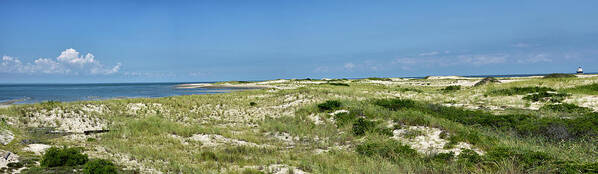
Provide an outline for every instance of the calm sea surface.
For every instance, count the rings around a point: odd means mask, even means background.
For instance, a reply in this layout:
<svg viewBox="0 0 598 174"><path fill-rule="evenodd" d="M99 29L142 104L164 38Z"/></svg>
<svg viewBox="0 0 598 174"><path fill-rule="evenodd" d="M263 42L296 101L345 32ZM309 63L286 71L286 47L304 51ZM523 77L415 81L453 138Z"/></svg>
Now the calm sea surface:
<svg viewBox="0 0 598 174"><path fill-rule="evenodd" d="M188 82L180 83L115 83L93 84L4 84L0 84L0 105L10 103L18 104L31 103L36 103L46 101L64 101L62 102L85 100L97 100L117 98L146 98L163 97L181 95L208 94L229 92L231 89L221 88L223 89L184 89L176 88L176 85L190 83ZM520 75L493 75L467 76L468 77L514 77L537 76L541 76L546 74L524 74ZM413 77L416 78L424 78L422 77Z"/></svg>
<svg viewBox="0 0 598 174"><path fill-rule="evenodd" d="M181 95L208 94L228 92L231 89L179 89L174 86L185 83L117 83L107 84L12 84L0 85L0 103L17 101L13 104L36 103L46 101L61 101L65 102L83 100L97 100L117 98L137 98L144 97L149 98Z"/></svg>

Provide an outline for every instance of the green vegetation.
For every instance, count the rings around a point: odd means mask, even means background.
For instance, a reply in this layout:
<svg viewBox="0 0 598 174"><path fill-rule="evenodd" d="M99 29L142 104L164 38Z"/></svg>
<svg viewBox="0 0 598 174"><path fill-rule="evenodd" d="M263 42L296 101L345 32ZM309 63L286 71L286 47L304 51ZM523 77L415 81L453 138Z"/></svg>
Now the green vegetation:
<svg viewBox="0 0 598 174"><path fill-rule="evenodd" d="M64 148L50 147L46 152L43 157L41 162L41 166L48 167L72 166L75 166L85 164L88 160L88 156L86 155L81 153L81 149L77 148L73 148L63 147Z"/></svg>
<svg viewBox="0 0 598 174"><path fill-rule="evenodd" d="M272 173L283 169L294 172L325 173L596 173L598 169L598 152L596 144L598 135L598 105L591 91L598 77L558 79L530 78L514 78L510 81L474 87L454 85L455 79L403 79L399 81L359 80L339 80L334 82L348 85L292 80L267 84L276 88L239 91L223 94L180 96L160 98L145 98L22 105L0 109L0 127L13 133L16 139L0 149L20 155L19 162L9 164L0 172L11 173L24 166L23 173L135 173ZM27 150L29 144L65 145L78 148L53 148L41 156ZM77 132L106 128L109 132L87 135ZM483 79L458 79L472 84ZM121 171L121 167L133 168L135 171Z"/></svg>
<svg viewBox="0 0 598 174"><path fill-rule="evenodd" d="M344 83L332 83L328 82L330 83L324 83L322 84L328 85L339 86L343 86L347 87L351 85Z"/></svg>
<svg viewBox="0 0 598 174"><path fill-rule="evenodd" d="M103 159L95 159L86 163L83 169L83 173L86 174L117 174L118 172L118 168L110 161Z"/></svg>
<svg viewBox="0 0 598 174"><path fill-rule="evenodd" d="M598 83L592 83L594 84L584 85L578 86L566 89L565 91L571 93L583 94L594 95L598 95Z"/></svg>
<svg viewBox="0 0 598 174"><path fill-rule="evenodd" d="M554 74L549 74L544 76L543 78L547 79L548 78L575 78L576 76L572 74L556 73L552 73Z"/></svg>
<svg viewBox="0 0 598 174"><path fill-rule="evenodd" d="M321 110L325 111L337 109L341 107L342 105L340 101L336 100L330 100L320 104L319 103L318 108Z"/></svg>
<svg viewBox="0 0 598 174"><path fill-rule="evenodd" d="M384 78L374 77L370 77L365 79L371 80L386 81L392 81L392 79L388 78Z"/></svg>
<svg viewBox="0 0 598 174"><path fill-rule="evenodd" d="M442 89L442 91L447 92L451 92L461 90L461 86L458 86L454 85L452 86L448 86Z"/></svg>
<svg viewBox="0 0 598 174"><path fill-rule="evenodd" d="M551 91L556 91L556 90L551 88L545 87L539 87L535 86L537 87L513 87L505 89L491 90L493 91L488 92L488 94L498 96L502 96L519 95L523 95L533 93L545 93Z"/></svg>
<svg viewBox="0 0 598 174"><path fill-rule="evenodd" d="M547 102L555 102L553 103L560 102L561 102L567 97L571 95L570 94L562 93L541 92L539 93L531 94L524 97L523 98L524 100L528 100L534 102L540 102L538 101Z"/></svg>
<svg viewBox="0 0 598 174"><path fill-rule="evenodd" d="M545 105L540 108L542 110L547 110L556 112L575 113L579 113L584 114L592 112L593 110L589 108L583 107L578 106L574 104L563 103L561 104L551 104Z"/></svg>
<svg viewBox="0 0 598 174"><path fill-rule="evenodd" d="M499 83L501 82L497 79L493 77L487 77L483 79L476 83L474 86L481 86L491 84Z"/></svg>

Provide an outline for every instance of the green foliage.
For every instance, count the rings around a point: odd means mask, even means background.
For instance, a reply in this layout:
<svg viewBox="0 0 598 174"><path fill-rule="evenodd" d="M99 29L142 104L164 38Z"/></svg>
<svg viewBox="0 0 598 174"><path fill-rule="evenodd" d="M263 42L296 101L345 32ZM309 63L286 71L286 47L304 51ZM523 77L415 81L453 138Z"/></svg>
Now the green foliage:
<svg viewBox="0 0 598 174"><path fill-rule="evenodd" d="M62 147L64 148L50 147L42 157L41 166L48 167L69 166L73 166L85 164L88 160L88 156L86 154L82 154L80 149L78 148L74 148Z"/></svg>
<svg viewBox="0 0 598 174"><path fill-rule="evenodd" d="M554 162L553 166L557 169L558 173L565 173L569 174L580 173L598 173L598 162L590 163L581 163L569 161L556 161L558 162Z"/></svg>
<svg viewBox="0 0 598 174"><path fill-rule="evenodd" d="M363 118L360 118L356 120L356 121L353 125L352 131L353 129L353 134L358 136L363 135L368 131L373 130L375 127L375 123L371 121L369 121Z"/></svg>
<svg viewBox="0 0 598 174"><path fill-rule="evenodd" d="M541 107L540 110L547 110L557 112L576 113L589 113L593 112L593 110L589 108L583 107L578 106L574 104L563 103L561 104L548 104Z"/></svg>
<svg viewBox="0 0 598 174"><path fill-rule="evenodd" d="M51 100L49 101L41 102L39 105L43 108L49 110L55 108L55 107L60 106L61 101L55 101Z"/></svg>
<svg viewBox="0 0 598 174"><path fill-rule="evenodd" d="M322 111L326 111L340 108L342 105L340 101L336 100L329 100L325 102L317 105L318 108Z"/></svg>
<svg viewBox="0 0 598 174"><path fill-rule="evenodd" d="M411 91L412 92L423 93L424 91L420 89L414 88L401 88L397 89L398 91L405 92Z"/></svg>
<svg viewBox="0 0 598 174"><path fill-rule="evenodd" d="M482 157L474 151L469 149L463 149L463 150L457 157L457 161L467 164L474 164L478 163L482 161Z"/></svg>
<svg viewBox="0 0 598 174"><path fill-rule="evenodd" d="M562 93L541 92L533 94L531 94L524 97L522 98L525 100L527 100L535 102L541 101L546 102L562 102L566 97L570 96L570 94Z"/></svg>
<svg viewBox="0 0 598 174"><path fill-rule="evenodd" d="M500 81L493 77L487 77L483 79L476 83L474 86L479 86L495 83L500 83Z"/></svg>
<svg viewBox="0 0 598 174"><path fill-rule="evenodd" d="M255 102L250 102L249 105L252 106L257 106L257 103Z"/></svg>
<svg viewBox="0 0 598 174"><path fill-rule="evenodd" d="M357 117L353 114L347 113L339 113L334 115L335 121L335 122L339 128L340 127L348 123L352 123Z"/></svg>
<svg viewBox="0 0 598 174"><path fill-rule="evenodd" d="M453 86L448 86L442 89L441 90L441 91L446 92L451 92L461 90L461 86L457 85L451 85Z"/></svg>
<svg viewBox="0 0 598 174"><path fill-rule="evenodd" d="M578 77L572 74L557 73L553 73L551 74L546 75L542 78L546 78L544 79L549 78L573 78Z"/></svg>
<svg viewBox="0 0 598 174"><path fill-rule="evenodd" d="M598 95L598 83L595 83L591 84L578 86L564 90L571 93L587 94L592 95Z"/></svg>
<svg viewBox="0 0 598 174"><path fill-rule="evenodd" d="M83 172L85 174L114 174L118 173L118 168L110 161L103 159L95 159L88 162L84 165Z"/></svg>
<svg viewBox="0 0 598 174"><path fill-rule="evenodd" d="M547 154L543 152L532 151L526 150L519 150L511 148L503 147L499 147L491 150L484 156L486 161L493 162L498 162L502 160L509 159L513 160L520 167L524 169L529 169L540 166L550 164L553 160L553 158Z"/></svg>
<svg viewBox="0 0 598 174"><path fill-rule="evenodd" d="M449 152L451 153L439 153L433 156L432 155L431 161L440 162L448 162L453 160L455 156L455 153L453 152Z"/></svg>
<svg viewBox="0 0 598 174"><path fill-rule="evenodd" d="M410 139L414 138L418 136L424 135L424 133L422 131L418 130L407 130L407 132L406 132L402 135L406 138Z"/></svg>
<svg viewBox="0 0 598 174"><path fill-rule="evenodd" d="M488 94L498 96L504 96L517 95L521 95L533 93L539 93L551 91L556 91L556 90L551 88L545 87L539 87L535 86L537 87L515 87L504 89L493 90L489 92L488 93Z"/></svg>
<svg viewBox="0 0 598 174"><path fill-rule="evenodd" d="M371 80L387 81L392 81L392 79L388 78L384 78L374 77L370 77L366 79Z"/></svg>
<svg viewBox="0 0 598 174"><path fill-rule="evenodd" d="M415 101L407 99L378 99L380 100L375 100L373 103L376 105L381 106L383 107L394 111L399 110L403 108L410 108L415 107Z"/></svg>
<svg viewBox="0 0 598 174"><path fill-rule="evenodd" d="M322 83L325 85L342 86L343 86L347 87L351 85L344 83L332 83L328 82L330 83Z"/></svg>
<svg viewBox="0 0 598 174"><path fill-rule="evenodd" d="M380 157L394 161L398 161L398 160L416 157L418 156L417 151L416 151L407 145L404 145L397 141L393 140L367 140L367 141L357 146L355 150L359 154L371 157Z"/></svg>

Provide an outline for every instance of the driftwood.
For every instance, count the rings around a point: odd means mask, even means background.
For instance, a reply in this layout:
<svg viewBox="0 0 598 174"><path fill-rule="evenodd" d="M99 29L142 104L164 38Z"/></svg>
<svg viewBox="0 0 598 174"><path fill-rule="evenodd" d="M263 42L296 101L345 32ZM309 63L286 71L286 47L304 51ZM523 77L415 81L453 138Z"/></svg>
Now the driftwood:
<svg viewBox="0 0 598 174"><path fill-rule="evenodd" d="M109 130L87 130L89 131L84 131L84 134L87 135L91 134L100 133L109 132Z"/></svg>

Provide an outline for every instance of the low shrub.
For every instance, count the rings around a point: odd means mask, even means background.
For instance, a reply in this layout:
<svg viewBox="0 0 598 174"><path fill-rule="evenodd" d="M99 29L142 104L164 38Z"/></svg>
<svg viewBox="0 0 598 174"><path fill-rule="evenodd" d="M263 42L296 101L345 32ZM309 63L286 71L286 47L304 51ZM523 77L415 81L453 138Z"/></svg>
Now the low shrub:
<svg viewBox="0 0 598 174"><path fill-rule="evenodd" d="M336 109L341 107L342 105L340 101L336 100L329 100L325 102L317 105L317 106L320 110L325 111Z"/></svg>
<svg viewBox="0 0 598 174"><path fill-rule="evenodd" d="M370 77L366 79L371 80L387 81L392 81L392 79L388 78L384 78L374 77Z"/></svg>
<svg viewBox="0 0 598 174"><path fill-rule="evenodd" d="M533 93L538 93L552 91L556 91L556 90L551 88L545 87L514 87L510 88L504 89L493 90L487 93L490 95L510 96L511 95L521 95Z"/></svg>
<svg viewBox="0 0 598 174"><path fill-rule="evenodd" d="M252 106L256 106L258 104L255 102L250 102L249 105Z"/></svg>
<svg viewBox="0 0 598 174"><path fill-rule="evenodd" d="M42 157L41 166L47 167L70 166L75 166L84 164L88 161L88 157L86 154L82 154L80 148L74 148L62 147L64 148L50 147Z"/></svg>
<svg viewBox="0 0 598 174"><path fill-rule="evenodd" d="M474 86L481 86L494 83L499 83L501 82L497 79L493 77L487 77L483 79L476 83Z"/></svg>
<svg viewBox="0 0 598 174"><path fill-rule="evenodd" d="M353 125L352 131L353 129L353 134L358 136L363 135L368 131L373 130L374 130L375 126L375 123L371 121L369 121L363 118L358 118Z"/></svg>
<svg viewBox="0 0 598 174"><path fill-rule="evenodd" d="M337 86L346 86L347 87L351 85L344 83L332 83L328 82L330 83L324 83L322 84Z"/></svg>
<svg viewBox="0 0 598 174"><path fill-rule="evenodd" d="M504 147L499 147L491 150L487 152L487 153L484 157L486 161L495 163L507 159L511 159L520 167L527 170L533 168L553 163L553 158L547 154L543 152L532 151L526 150L518 150L510 148Z"/></svg>
<svg viewBox="0 0 598 174"><path fill-rule="evenodd" d="M439 153L433 156L432 156L430 160L432 161L439 162L448 162L453 160L455 156L455 154L454 152L451 152L447 153Z"/></svg>
<svg viewBox="0 0 598 174"><path fill-rule="evenodd" d="M578 86L571 88L566 89L565 91L573 93L587 94L592 95L598 95L598 83L595 83L591 84Z"/></svg>
<svg viewBox="0 0 598 174"><path fill-rule="evenodd" d="M588 113L593 112L593 110L589 108L583 107L578 106L574 104L563 103L561 104L548 104L541 107L540 110L545 110L557 112L576 113Z"/></svg>
<svg viewBox="0 0 598 174"><path fill-rule="evenodd" d="M448 86L442 89L441 90L441 91L446 92L451 92L461 90L461 86L455 85L451 85L453 86Z"/></svg>
<svg viewBox="0 0 598 174"><path fill-rule="evenodd" d="M416 102L412 100L408 99L380 99L374 101L374 104L394 111L404 108L412 108L416 106Z"/></svg>
<svg viewBox="0 0 598 174"><path fill-rule="evenodd" d="M352 123L357 117L353 114L345 113L339 113L334 115L335 122L338 127L340 127L348 123Z"/></svg>
<svg viewBox="0 0 598 174"><path fill-rule="evenodd" d="M84 167L82 172L85 174L114 174L118 173L118 168L110 161L103 159L95 159L86 163Z"/></svg>
<svg viewBox="0 0 598 174"><path fill-rule="evenodd" d="M524 100L528 100L534 102L540 102L538 101L547 102L562 102L566 97L570 96L570 94L562 93L555 93L543 92L539 92L539 93L527 95L528 96L523 97Z"/></svg>
<svg viewBox="0 0 598 174"><path fill-rule="evenodd" d="M542 78L573 78L578 77L572 74L557 73L553 73L551 74L546 75Z"/></svg>
<svg viewBox="0 0 598 174"><path fill-rule="evenodd" d="M424 92L423 90L414 88L400 88L396 90L403 92L408 92L408 91L420 93Z"/></svg>
<svg viewBox="0 0 598 174"><path fill-rule="evenodd" d="M394 140L377 140L375 141L369 140L359 145L355 148L356 152L362 155L373 157L380 157L391 160L396 161L400 160L404 158L416 157L418 155L416 150L413 149L407 145L404 145Z"/></svg>
<svg viewBox="0 0 598 174"><path fill-rule="evenodd" d="M482 157L479 154L472 150L468 149L464 149L457 157L457 161L460 162L468 164L476 164L482 161Z"/></svg>

